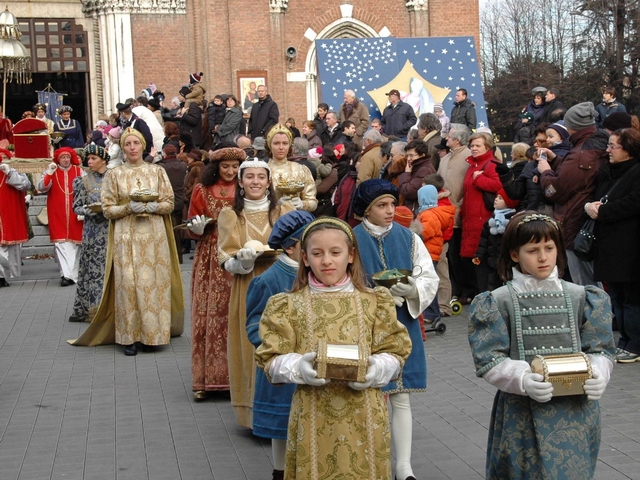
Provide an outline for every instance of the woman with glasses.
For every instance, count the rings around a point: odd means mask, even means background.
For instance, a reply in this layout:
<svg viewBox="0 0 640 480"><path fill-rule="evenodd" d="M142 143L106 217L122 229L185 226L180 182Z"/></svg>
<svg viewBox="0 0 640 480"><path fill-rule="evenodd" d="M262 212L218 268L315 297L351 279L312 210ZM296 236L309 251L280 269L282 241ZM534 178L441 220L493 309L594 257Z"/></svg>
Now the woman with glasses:
<svg viewBox="0 0 640 480"><path fill-rule="evenodd" d="M593 201L585 204L585 212L596 221L595 232L597 240L594 264L594 276L596 280L607 283L618 328L620 335L616 359L618 363L632 363L640 361L640 280L637 273L640 269L640 251L638 247L640 240L640 130L632 128L625 128L612 132L607 147L609 162L604 164L598 172L597 185Z"/></svg>

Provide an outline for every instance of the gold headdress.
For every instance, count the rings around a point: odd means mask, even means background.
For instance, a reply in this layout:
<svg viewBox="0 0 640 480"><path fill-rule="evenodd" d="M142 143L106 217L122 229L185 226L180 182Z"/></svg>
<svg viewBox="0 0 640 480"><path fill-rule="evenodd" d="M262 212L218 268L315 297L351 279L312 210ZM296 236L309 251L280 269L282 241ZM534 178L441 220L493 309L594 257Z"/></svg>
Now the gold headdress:
<svg viewBox="0 0 640 480"><path fill-rule="evenodd" d="M284 134L288 137L290 144L293 142L293 136L291 130L283 124L279 123L272 127L267 133L266 140L266 145L271 149L271 143L275 135L280 134Z"/></svg>
<svg viewBox="0 0 640 480"><path fill-rule="evenodd" d="M348 223L336 218L332 217L322 217L315 220L308 225L304 231L302 235L302 243L304 241L310 231L316 226L325 224L329 224L337 227L345 233L349 238L352 243L354 243L354 235L352 230Z"/></svg>
<svg viewBox="0 0 640 480"><path fill-rule="evenodd" d="M132 135L138 138L142 144L144 150L146 150L146 141L143 135L137 130L131 127L127 127L121 134L120 143L121 148L124 150L124 144L127 137Z"/></svg>
<svg viewBox="0 0 640 480"><path fill-rule="evenodd" d="M549 223L554 226L558 231L559 229L557 222L547 215L535 213L527 215L518 222L518 227L526 223L534 221L544 221Z"/></svg>

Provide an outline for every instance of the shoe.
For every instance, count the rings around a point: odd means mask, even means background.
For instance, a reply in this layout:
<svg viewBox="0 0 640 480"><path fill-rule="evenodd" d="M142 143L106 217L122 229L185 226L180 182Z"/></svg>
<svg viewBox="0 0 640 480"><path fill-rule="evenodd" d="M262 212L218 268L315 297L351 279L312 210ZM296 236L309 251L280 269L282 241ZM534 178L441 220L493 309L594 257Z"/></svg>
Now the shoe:
<svg viewBox="0 0 640 480"><path fill-rule="evenodd" d="M124 355L127 356L136 356L137 354L137 349L135 343L125 347L124 351Z"/></svg>
<svg viewBox="0 0 640 480"><path fill-rule="evenodd" d="M284 471L282 470L278 470L274 469L272 472L272 480L283 480L284 478Z"/></svg>
<svg viewBox="0 0 640 480"><path fill-rule="evenodd" d="M5 278L0 278L0 288L5 287L9 287L10 285L11 284L7 282Z"/></svg>
<svg viewBox="0 0 640 480"><path fill-rule="evenodd" d="M81 318L81 317L75 315L71 315L68 320L70 322L84 322L85 320L85 318Z"/></svg>
<svg viewBox="0 0 640 480"><path fill-rule="evenodd" d="M60 285L63 287L69 286L74 284L75 282L72 280L63 276L61 279Z"/></svg>
<svg viewBox="0 0 640 480"><path fill-rule="evenodd" d="M203 390L199 390L194 392L194 401L199 402L206 400L208 396L207 392Z"/></svg>
<svg viewBox="0 0 640 480"><path fill-rule="evenodd" d="M471 303L472 299L471 299L467 297L459 297L457 300L460 304L465 305L467 305Z"/></svg>
<svg viewBox="0 0 640 480"><path fill-rule="evenodd" d="M616 355L616 359L617 363L632 363L640 361L640 355L638 354L623 350L623 353L618 354Z"/></svg>
<svg viewBox="0 0 640 480"><path fill-rule="evenodd" d="M410 475L411 476L406 477L405 480L418 480L415 477ZM398 480L396 475L395 480Z"/></svg>
<svg viewBox="0 0 640 480"><path fill-rule="evenodd" d="M147 353L151 353L155 351L155 346L149 345L144 344L140 342L136 342L136 347L140 349L142 352Z"/></svg>

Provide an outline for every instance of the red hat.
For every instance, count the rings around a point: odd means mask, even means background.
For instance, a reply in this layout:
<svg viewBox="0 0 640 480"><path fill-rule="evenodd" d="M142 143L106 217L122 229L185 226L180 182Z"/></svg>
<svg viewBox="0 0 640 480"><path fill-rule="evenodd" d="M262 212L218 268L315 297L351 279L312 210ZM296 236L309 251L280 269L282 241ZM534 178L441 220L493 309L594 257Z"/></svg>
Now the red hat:
<svg viewBox="0 0 640 480"><path fill-rule="evenodd" d="M1 149L0 147L0 163L2 163L3 159L3 155L10 159L11 158L13 158L13 156L11 152L5 149Z"/></svg>
<svg viewBox="0 0 640 480"><path fill-rule="evenodd" d="M65 153L69 154L71 157L71 165L80 165L80 161L78 156L75 150L69 147L61 147L54 152L54 157L53 159L54 163L59 164L60 162L60 156Z"/></svg>
<svg viewBox="0 0 640 480"><path fill-rule="evenodd" d="M506 193L504 189L501 189L496 193L501 196L505 203L508 208L515 208L519 205L520 201L521 200L512 200Z"/></svg>
<svg viewBox="0 0 640 480"><path fill-rule="evenodd" d="M397 206L395 212L394 217L394 221L407 228L409 228L410 224L414 219L412 212L408 207L404 206Z"/></svg>

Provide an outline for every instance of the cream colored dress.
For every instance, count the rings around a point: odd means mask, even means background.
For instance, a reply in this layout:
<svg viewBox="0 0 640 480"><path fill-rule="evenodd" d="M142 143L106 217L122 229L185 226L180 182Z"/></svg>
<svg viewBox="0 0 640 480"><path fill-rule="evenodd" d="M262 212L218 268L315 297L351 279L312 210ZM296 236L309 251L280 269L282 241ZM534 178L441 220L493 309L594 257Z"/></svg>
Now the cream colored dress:
<svg viewBox="0 0 640 480"><path fill-rule="evenodd" d="M174 198L173 191L166 173L162 167L146 163L135 167L126 163L119 167L108 171L104 180L101 198L105 217L114 221L114 240L113 271L115 286L115 343L126 345L138 342L148 345L169 344L171 323L171 260L169 243L163 217L174 210ZM143 216L132 213L129 204L129 194L132 190L141 188L159 192L158 208L154 215Z"/></svg>
<svg viewBox="0 0 640 480"><path fill-rule="evenodd" d="M288 160L278 161L270 159L268 163L271 171L271 177L273 185L277 198L280 199L283 195L278 189L278 184L294 181L304 182L305 186L300 196L303 203L303 210L311 212L315 211L318 203L316 197L316 185L309 169L305 166Z"/></svg>

